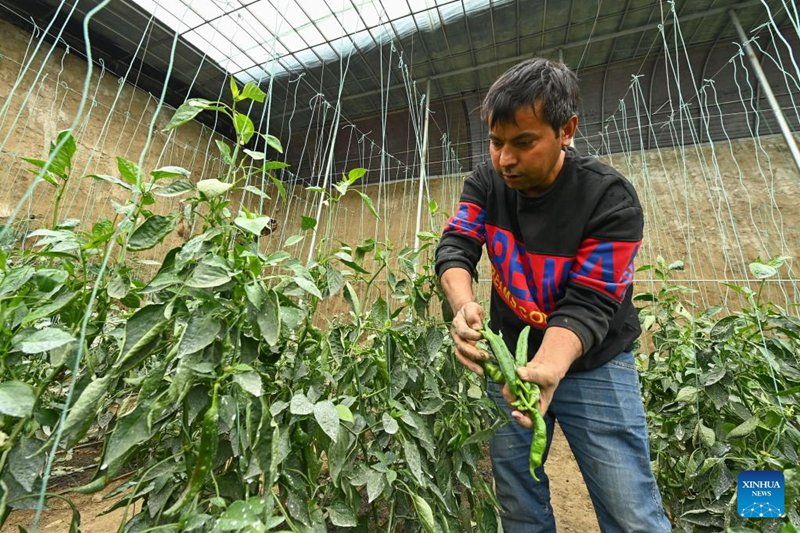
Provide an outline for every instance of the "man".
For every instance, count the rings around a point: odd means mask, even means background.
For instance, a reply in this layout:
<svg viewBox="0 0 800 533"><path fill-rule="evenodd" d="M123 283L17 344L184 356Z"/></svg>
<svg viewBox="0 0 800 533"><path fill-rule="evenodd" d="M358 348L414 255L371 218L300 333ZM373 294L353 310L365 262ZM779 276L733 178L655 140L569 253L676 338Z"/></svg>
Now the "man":
<svg viewBox="0 0 800 533"><path fill-rule="evenodd" d="M436 270L454 314L451 332L458 361L471 370L482 375L481 361L488 357L476 347L485 313L473 297L472 282L484 243L492 265L491 329L500 331L513 352L519 332L527 325L532 325L528 366L518 370L519 378L539 384L549 449L554 421L558 420L578 462L594 505L600 527L605 532L662 532L671 530L650 465L647 430L637 374L631 349L641 331L631 299L634 258L642 240L643 219L640 205L632 185L615 170L592 158L581 157L570 147L577 128L578 80L574 73L561 64L536 57L511 68L492 85L482 105L482 117L489 126L491 165L480 165L465 182L458 210L448 223L436 252ZM528 455L532 434L530 417L507 406L514 400L507 388L489 382L489 393L517 422L500 428L489 444L505 533L555 531L547 477L542 466L536 472L541 482L534 481L528 470Z"/></svg>

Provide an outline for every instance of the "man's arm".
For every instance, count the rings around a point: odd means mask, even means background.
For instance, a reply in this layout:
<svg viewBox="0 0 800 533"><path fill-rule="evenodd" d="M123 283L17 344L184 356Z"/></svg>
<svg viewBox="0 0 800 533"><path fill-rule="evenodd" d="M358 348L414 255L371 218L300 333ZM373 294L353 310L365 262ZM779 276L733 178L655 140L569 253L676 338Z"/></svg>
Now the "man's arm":
<svg viewBox="0 0 800 533"><path fill-rule="evenodd" d="M474 299L471 274L467 269L452 267L443 272L440 279L443 290L448 301L455 313L451 327L451 335L454 341L455 353L459 362L470 370L480 375L483 374L482 366L478 363L486 359L486 354L482 353L475 345L482 337L479 331L483 326L484 312L482 308Z"/></svg>

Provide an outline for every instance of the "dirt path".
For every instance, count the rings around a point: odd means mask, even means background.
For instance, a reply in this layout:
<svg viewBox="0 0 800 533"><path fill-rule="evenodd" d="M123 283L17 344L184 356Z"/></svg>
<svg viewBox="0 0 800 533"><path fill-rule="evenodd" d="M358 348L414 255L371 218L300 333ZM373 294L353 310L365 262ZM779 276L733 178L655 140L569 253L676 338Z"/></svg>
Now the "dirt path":
<svg viewBox="0 0 800 533"><path fill-rule="evenodd" d="M104 496L111 492L125 480L121 480L112 484L104 490L93 495L73 494L68 496L80 511L81 515L80 533L112 533L117 531L125 515L125 509L117 509L105 515L101 514L112 506L118 498L103 500ZM49 533L68 533L72 514L71 510L67 504L60 500L54 499L49 502L50 509L42 513L37 531ZM18 532L17 525L30 529L34 516L34 511L25 511L20 510L12 512L1 532ZM133 510L128 509L128 519L132 516Z"/></svg>
<svg viewBox="0 0 800 533"><path fill-rule="evenodd" d="M551 499L555 514L559 533L595 533L599 530L591 503L579 470L561 430L557 425L547 464L547 468L551 484ZM101 514L110 507L115 500L106 500L102 498L124 481L119 481L98 494L92 495L75 494L70 497L81 512L81 524L80 529L82 533L111 533L117 531L124 514L124 509L118 509L108 514ZM69 530L71 512L66 503L55 499L51 504L51 509L42 514L38 530L48 533L65 533ZM18 525L29 529L34 515L33 511L14 511L1 532L16 532Z"/></svg>

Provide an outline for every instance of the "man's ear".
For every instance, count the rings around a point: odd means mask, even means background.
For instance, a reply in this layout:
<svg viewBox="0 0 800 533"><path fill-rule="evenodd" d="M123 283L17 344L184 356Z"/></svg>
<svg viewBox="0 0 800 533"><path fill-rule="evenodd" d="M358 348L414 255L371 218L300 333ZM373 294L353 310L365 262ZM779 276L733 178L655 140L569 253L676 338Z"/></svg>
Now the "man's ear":
<svg viewBox="0 0 800 533"><path fill-rule="evenodd" d="M578 123L578 119L577 115L573 115L561 128L561 135L562 147L571 146L575 134L577 130Z"/></svg>

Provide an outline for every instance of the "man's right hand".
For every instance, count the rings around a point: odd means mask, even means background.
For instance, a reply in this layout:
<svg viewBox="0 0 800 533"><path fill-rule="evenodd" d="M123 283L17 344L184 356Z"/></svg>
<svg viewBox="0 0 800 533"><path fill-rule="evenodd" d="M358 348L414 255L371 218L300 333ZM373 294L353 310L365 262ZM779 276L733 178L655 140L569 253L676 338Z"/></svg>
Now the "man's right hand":
<svg viewBox="0 0 800 533"><path fill-rule="evenodd" d="M488 355L477 348L476 344L482 337L480 331L483 327L484 315L483 309L477 302L466 302L456 313L453 319L450 332L454 342L456 358L462 365L479 375L483 375L483 369L481 363L487 359Z"/></svg>

